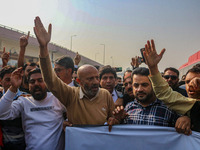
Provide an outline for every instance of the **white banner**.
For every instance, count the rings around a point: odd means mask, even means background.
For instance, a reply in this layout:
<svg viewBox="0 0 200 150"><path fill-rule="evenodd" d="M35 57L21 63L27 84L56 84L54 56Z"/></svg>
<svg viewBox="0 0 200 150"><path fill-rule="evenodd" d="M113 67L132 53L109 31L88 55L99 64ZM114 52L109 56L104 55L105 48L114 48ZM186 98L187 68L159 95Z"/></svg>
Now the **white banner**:
<svg viewBox="0 0 200 150"><path fill-rule="evenodd" d="M200 150L200 133L192 131L192 135L188 136L181 134L177 133L174 128L166 127L155 126L135 125L117 125L113 127L111 132L108 131L108 126L84 127L67 127L65 132L66 136L65 141L65 150Z"/></svg>

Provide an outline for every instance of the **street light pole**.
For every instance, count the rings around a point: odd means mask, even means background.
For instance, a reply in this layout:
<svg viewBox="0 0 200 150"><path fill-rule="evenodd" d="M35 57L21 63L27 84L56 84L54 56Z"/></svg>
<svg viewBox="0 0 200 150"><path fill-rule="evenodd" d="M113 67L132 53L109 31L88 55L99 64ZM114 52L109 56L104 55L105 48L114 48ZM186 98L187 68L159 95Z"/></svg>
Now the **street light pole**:
<svg viewBox="0 0 200 150"><path fill-rule="evenodd" d="M9 51L9 55L11 59L11 55L15 52L16 52L15 47L12 47ZM14 52L11 51L14 50Z"/></svg>
<svg viewBox="0 0 200 150"><path fill-rule="evenodd" d="M72 52L72 38L78 35L72 35L71 38L71 42L70 49Z"/></svg>
<svg viewBox="0 0 200 150"><path fill-rule="evenodd" d="M113 56L109 57L112 59L112 68L114 64L113 61Z"/></svg>
<svg viewBox="0 0 200 150"><path fill-rule="evenodd" d="M101 44L99 44L104 46L104 47L103 60L103 64L105 65L105 44Z"/></svg>
<svg viewBox="0 0 200 150"><path fill-rule="evenodd" d="M97 54L98 54L100 53L95 53L95 60L96 62L96 58Z"/></svg>
<svg viewBox="0 0 200 150"><path fill-rule="evenodd" d="M53 58L54 60L54 53L57 53L56 49L55 51L51 51L51 55L52 65L54 63Z"/></svg>

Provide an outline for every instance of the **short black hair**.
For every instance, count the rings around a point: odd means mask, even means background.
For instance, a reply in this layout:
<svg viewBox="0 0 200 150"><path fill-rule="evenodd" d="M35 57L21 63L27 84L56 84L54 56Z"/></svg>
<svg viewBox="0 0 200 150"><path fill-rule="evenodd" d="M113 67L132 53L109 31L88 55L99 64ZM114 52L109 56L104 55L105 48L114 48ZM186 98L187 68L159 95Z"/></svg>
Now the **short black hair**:
<svg viewBox="0 0 200 150"><path fill-rule="evenodd" d="M193 66L194 67L200 67L200 63L198 63Z"/></svg>
<svg viewBox="0 0 200 150"><path fill-rule="evenodd" d="M165 73L165 72L169 70L175 72L179 78L179 72L176 68L170 67L169 67L164 70L164 75Z"/></svg>
<svg viewBox="0 0 200 150"><path fill-rule="evenodd" d="M107 73L112 73L113 74L115 79L117 78L116 70L109 65L105 65L107 66L102 66L104 67L100 68L99 73L99 77L101 81L102 76Z"/></svg>
<svg viewBox="0 0 200 150"><path fill-rule="evenodd" d="M134 74L137 75L148 76L149 74L149 69L144 67L139 67L135 69L134 69L131 76L132 78Z"/></svg>
<svg viewBox="0 0 200 150"><path fill-rule="evenodd" d="M197 74L200 74L200 66L198 65L193 66L192 68L187 71L186 75L190 72Z"/></svg>
<svg viewBox="0 0 200 150"><path fill-rule="evenodd" d="M17 67L8 66L3 67L0 71L0 77L2 80L5 74L9 74L13 72L16 68Z"/></svg>
<svg viewBox="0 0 200 150"><path fill-rule="evenodd" d="M30 77L32 74L41 73L41 72L40 68L35 68L31 70L28 74L28 83L30 79Z"/></svg>
<svg viewBox="0 0 200 150"><path fill-rule="evenodd" d="M132 70L126 70L123 75L123 82L125 79L125 73L128 72L132 73Z"/></svg>
<svg viewBox="0 0 200 150"><path fill-rule="evenodd" d="M35 66L39 67L38 63L30 62L32 63L28 62L23 66L23 69L21 70L25 70L27 66Z"/></svg>
<svg viewBox="0 0 200 150"><path fill-rule="evenodd" d="M72 75L74 71L74 63L72 58L68 56L63 56L55 60L55 64L61 65L62 66L66 68L66 69L71 68L72 70Z"/></svg>

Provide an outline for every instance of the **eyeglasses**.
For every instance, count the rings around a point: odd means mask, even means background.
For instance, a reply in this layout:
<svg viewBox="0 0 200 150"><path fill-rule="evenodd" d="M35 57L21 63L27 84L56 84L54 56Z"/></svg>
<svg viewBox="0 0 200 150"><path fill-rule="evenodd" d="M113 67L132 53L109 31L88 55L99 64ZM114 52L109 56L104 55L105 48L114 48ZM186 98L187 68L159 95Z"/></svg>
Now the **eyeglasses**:
<svg viewBox="0 0 200 150"><path fill-rule="evenodd" d="M166 78L164 79L168 79L171 78L172 80L176 80L178 77L174 75L166 75L162 77Z"/></svg>

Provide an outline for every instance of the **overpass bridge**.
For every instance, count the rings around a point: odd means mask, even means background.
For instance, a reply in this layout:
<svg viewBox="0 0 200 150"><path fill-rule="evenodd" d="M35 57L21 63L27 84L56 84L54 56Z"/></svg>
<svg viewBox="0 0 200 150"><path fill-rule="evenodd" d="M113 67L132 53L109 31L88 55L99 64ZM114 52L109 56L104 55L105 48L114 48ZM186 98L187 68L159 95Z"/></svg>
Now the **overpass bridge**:
<svg viewBox="0 0 200 150"><path fill-rule="evenodd" d="M10 52L10 59L9 64L11 65L15 65L17 62L19 51L20 51L19 40L22 35L27 35L27 33L23 32L13 28L2 25L0 25L0 50L1 48L0 54L2 54L3 47L5 47L7 52ZM38 58L39 54L39 45L36 38L32 35L30 35L29 39L29 43L26 49L24 62L36 62L40 59ZM52 63L59 57L65 55L67 55L73 58L75 57L76 53L64 47L63 47L51 42L48 46L49 50L50 56ZM103 65L99 63L80 54L81 56L81 61L79 65L88 64L89 64L100 67L103 66ZM2 63L0 60L0 65L2 65Z"/></svg>

